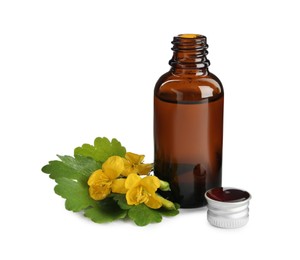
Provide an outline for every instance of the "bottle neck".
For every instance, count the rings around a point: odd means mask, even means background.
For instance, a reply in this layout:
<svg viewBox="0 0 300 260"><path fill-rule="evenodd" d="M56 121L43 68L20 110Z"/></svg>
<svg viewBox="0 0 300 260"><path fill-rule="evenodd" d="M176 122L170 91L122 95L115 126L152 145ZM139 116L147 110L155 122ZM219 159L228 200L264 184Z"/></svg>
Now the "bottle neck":
<svg viewBox="0 0 300 260"><path fill-rule="evenodd" d="M210 63L206 56L208 53L207 49L208 47L205 36L196 34L182 34L175 37L172 42L173 44L172 51L173 49L173 56L169 63L171 66L171 71L175 74L202 75L206 75L209 73L208 70Z"/></svg>

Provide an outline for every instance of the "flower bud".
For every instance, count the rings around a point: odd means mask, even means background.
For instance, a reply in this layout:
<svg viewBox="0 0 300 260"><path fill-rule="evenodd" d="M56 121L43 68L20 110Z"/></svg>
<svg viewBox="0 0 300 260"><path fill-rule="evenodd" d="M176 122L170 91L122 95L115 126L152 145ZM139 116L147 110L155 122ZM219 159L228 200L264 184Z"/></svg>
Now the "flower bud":
<svg viewBox="0 0 300 260"><path fill-rule="evenodd" d="M160 185L159 189L163 191L170 191L171 190L170 187L169 183L165 181L160 180Z"/></svg>
<svg viewBox="0 0 300 260"><path fill-rule="evenodd" d="M162 203L162 206L167 209L170 210L175 210L176 208L174 203L173 202L166 199L159 195L158 195Z"/></svg>

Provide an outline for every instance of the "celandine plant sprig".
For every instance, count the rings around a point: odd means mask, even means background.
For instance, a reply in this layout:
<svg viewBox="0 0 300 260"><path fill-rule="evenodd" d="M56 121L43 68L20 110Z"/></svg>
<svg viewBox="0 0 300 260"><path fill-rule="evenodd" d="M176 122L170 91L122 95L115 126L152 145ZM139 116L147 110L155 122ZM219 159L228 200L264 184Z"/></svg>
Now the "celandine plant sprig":
<svg viewBox="0 0 300 260"><path fill-rule="evenodd" d="M54 179L57 184L54 189L56 193L66 199L65 204L66 209L75 212L83 212L85 216L97 223L104 223L126 218L132 219L136 225L143 226L150 223L161 222L163 216L173 216L177 215L179 206L157 194L158 189L165 191L170 190L169 184L152 175L153 164L143 164L144 156L128 152L117 139L110 141L106 137L101 138L99 137L94 140L94 145L85 144L79 147L74 150L74 157L70 156L58 156L60 160L50 161L49 164L41 168L43 172L49 174L50 178Z"/></svg>

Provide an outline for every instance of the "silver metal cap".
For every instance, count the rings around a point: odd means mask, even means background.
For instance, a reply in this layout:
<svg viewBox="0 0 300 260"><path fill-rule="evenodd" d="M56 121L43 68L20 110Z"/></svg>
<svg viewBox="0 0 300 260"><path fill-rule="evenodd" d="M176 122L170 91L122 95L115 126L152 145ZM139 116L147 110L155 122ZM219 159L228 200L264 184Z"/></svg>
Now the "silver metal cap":
<svg viewBox="0 0 300 260"><path fill-rule="evenodd" d="M249 217L249 202L252 196L246 191L241 190L233 188L228 188L218 187L209 190L205 193L205 197L208 203L207 219L211 225L222 228L236 228L241 227L247 224Z"/></svg>

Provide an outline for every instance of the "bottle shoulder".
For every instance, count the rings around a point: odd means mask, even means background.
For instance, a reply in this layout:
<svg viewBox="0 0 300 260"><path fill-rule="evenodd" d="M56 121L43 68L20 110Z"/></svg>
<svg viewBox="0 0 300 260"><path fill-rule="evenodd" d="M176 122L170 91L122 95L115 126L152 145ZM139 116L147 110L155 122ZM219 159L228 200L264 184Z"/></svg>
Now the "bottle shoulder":
<svg viewBox="0 0 300 260"><path fill-rule="evenodd" d="M176 103L180 102L186 103L190 103L215 100L223 96L224 92L222 84L218 77L212 73L208 72L207 74L203 75L192 75L184 74L176 75L169 71L161 76L157 82L155 88L154 92L156 97L163 100Z"/></svg>

